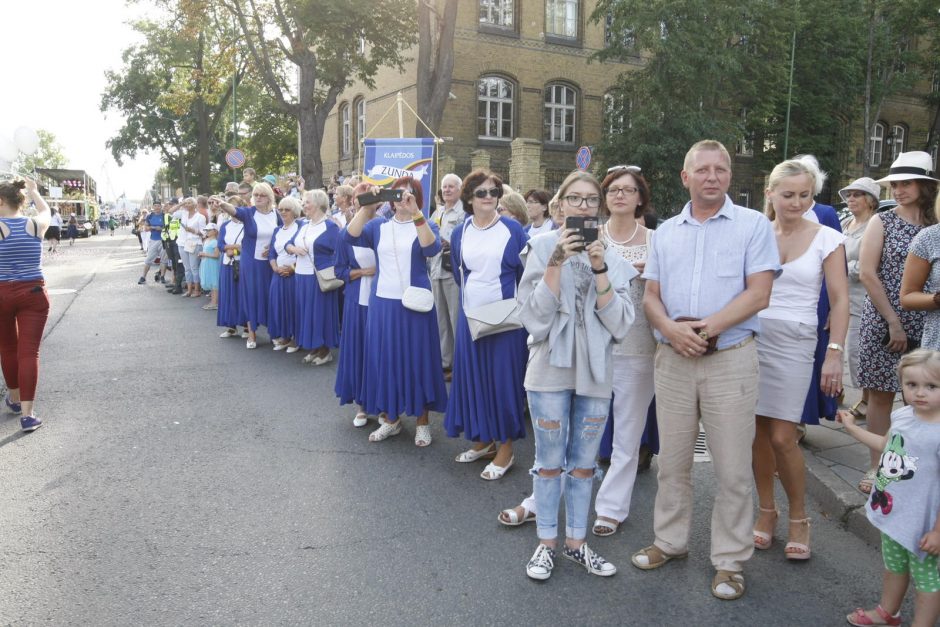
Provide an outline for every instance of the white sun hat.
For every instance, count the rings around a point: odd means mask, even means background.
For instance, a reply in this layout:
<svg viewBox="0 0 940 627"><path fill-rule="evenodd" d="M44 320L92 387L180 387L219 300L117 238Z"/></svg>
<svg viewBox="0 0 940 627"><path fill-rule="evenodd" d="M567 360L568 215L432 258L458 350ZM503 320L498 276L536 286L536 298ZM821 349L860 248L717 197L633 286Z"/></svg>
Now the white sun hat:
<svg viewBox="0 0 940 627"><path fill-rule="evenodd" d="M897 181L917 179L923 179L937 181L939 180L933 177L933 160L928 152L920 151L905 152L900 154L890 167L888 176L878 180L877 183L884 185L893 181Z"/></svg>
<svg viewBox="0 0 940 627"><path fill-rule="evenodd" d="M847 200L845 194L850 191L860 191L868 194L872 196L877 200L880 196L881 188L874 180L869 177L862 177L854 181L847 186L839 190L839 194L843 201Z"/></svg>

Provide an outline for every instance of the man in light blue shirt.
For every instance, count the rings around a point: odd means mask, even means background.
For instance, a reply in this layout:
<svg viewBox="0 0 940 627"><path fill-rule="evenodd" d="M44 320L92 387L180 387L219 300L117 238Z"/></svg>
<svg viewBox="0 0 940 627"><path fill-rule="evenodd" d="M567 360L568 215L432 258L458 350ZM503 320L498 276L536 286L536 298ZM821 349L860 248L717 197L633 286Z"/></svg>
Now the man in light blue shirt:
<svg viewBox="0 0 940 627"><path fill-rule="evenodd" d="M654 512L655 543L633 555L633 565L647 571L687 554L691 527L692 499L691 467L700 420L704 427L719 486L714 500L711 535L711 560L716 570L711 589L714 596L730 600L744 594L743 564L753 554L753 519L751 458L758 384L758 366L755 336L759 331L758 312L768 306L773 279L780 273L779 254L770 221L761 213L733 204L727 194L731 180L731 159L721 143L707 139L694 145L687 153L681 175L691 199L679 215L668 220L655 233L645 269L646 288L643 307L660 343L656 353L654 371L660 438L658 490Z"/></svg>

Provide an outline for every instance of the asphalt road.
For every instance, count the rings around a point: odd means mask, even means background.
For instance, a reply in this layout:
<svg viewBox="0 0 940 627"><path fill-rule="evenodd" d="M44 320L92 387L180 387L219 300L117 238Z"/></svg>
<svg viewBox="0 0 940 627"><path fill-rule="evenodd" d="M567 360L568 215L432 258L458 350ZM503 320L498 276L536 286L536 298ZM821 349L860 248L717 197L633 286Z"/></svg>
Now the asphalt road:
<svg viewBox="0 0 940 627"><path fill-rule="evenodd" d="M444 436L439 415L432 416L433 445L423 450L413 446L414 422L406 422L405 434L382 443L368 443L369 430L352 428L353 410L338 407L332 391L335 363L319 368L301 365L302 353L272 352L267 342L248 352L240 339L219 340L214 313L200 310L201 300L169 296L153 283L136 286L142 255L128 230L80 241L46 266L53 307L43 348L38 410L46 426L24 437L13 415L0 414L0 624L171 625L233 624L400 625L461 624L840 625L851 608L877 604L881 573L880 553L814 510L811 562L786 563L781 542L748 562L746 596L738 602L717 601L709 592L708 526L714 482L711 464L696 464L695 528L689 559L646 573L630 566L629 555L651 541L655 473L638 478L631 518L609 539L588 538L591 545L621 570L614 578L598 578L560 559L550 580L539 584L526 578L523 567L537 544L533 525L512 529L496 523L498 510L518 503L530 490L531 438L517 444L517 465L498 483L478 479L482 465L452 462L467 443Z"/></svg>

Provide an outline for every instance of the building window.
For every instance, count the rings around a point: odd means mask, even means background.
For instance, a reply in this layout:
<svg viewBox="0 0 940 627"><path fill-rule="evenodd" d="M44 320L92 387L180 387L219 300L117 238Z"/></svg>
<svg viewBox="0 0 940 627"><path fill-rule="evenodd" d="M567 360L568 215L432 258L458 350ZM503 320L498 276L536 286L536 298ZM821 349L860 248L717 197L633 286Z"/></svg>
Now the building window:
<svg viewBox="0 0 940 627"><path fill-rule="evenodd" d="M605 47L610 47L612 43L616 41L626 49L630 50L636 47L636 38L633 29L624 29L620 32L614 33L614 24L612 12L607 12L605 20Z"/></svg>
<svg viewBox="0 0 940 627"><path fill-rule="evenodd" d="M480 0L479 6L480 10L479 17L479 21L481 25L491 26L510 29L514 27L514 0Z"/></svg>
<svg viewBox="0 0 940 627"><path fill-rule="evenodd" d="M741 120L742 135L736 144L736 155L751 157L754 155L754 140L753 133L747 129L747 109L742 109L740 118Z"/></svg>
<svg viewBox="0 0 940 627"><path fill-rule="evenodd" d="M347 157L350 153L351 142L350 109L348 103L346 103L341 106L340 114L342 129L341 127L342 145L342 155Z"/></svg>
<svg viewBox="0 0 940 627"><path fill-rule="evenodd" d="M355 106L356 118L356 136L357 142L361 142L365 138L366 134L365 99L360 97L356 102Z"/></svg>
<svg viewBox="0 0 940 627"><path fill-rule="evenodd" d="M930 89L931 93L940 93L940 71L935 70L932 74L931 83L931 87Z"/></svg>
<svg viewBox="0 0 940 627"><path fill-rule="evenodd" d="M366 41L365 37L361 36L358 39L358 52L360 55L364 55L366 51Z"/></svg>
<svg viewBox="0 0 940 627"><path fill-rule="evenodd" d="M751 194L750 190L746 189L742 189L738 191L737 205L750 208L751 206Z"/></svg>
<svg viewBox="0 0 940 627"><path fill-rule="evenodd" d="M881 165L883 154L883 149L884 139L886 132L886 125L881 122L876 122L872 127L869 140L869 165L873 167L877 167Z"/></svg>
<svg viewBox="0 0 940 627"><path fill-rule="evenodd" d="M513 139L513 85L509 80L498 77L482 77L478 84L478 136L482 138Z"/></svg>
<svg viewBox="0 0 940 627"><path fill-rule="evenodd" d="M546 0L546 34L558 37L573 39L578 39L578 22L579 4L578 0Z"/></svg>
<svg viewBox="0 0 940 627"><path fill-rule="evenodd" d="M889 143L891 147L891 159L892 163L905 149L906 137L906 128L902 125L894 125L891 130L891 134L889 138Z"/></svg>
<svg viewBox="0 0 940 627"><path fill-rule="evenodd" d="M604 110L605 116L604 127L607 133L612 135L623 133L624 129L632 127L629 119L630 107L629 101L626 101L622 94L618 95L608 93L604 95Z"/></svg>
<svg viewBox="0 0 940 627"><path fill-rule="evenodd" d="M545 92L544 126L545 142L574 144L575 115L576 111L576 93L574 89L568 86L555 84L547 86Z"/></svg>

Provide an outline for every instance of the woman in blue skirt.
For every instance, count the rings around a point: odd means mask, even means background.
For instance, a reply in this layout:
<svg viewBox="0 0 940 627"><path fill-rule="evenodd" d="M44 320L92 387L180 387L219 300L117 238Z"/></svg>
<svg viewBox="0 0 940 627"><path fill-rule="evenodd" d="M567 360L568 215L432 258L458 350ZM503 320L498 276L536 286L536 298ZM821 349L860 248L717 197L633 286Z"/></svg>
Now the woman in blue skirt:
<svg viewBox="0 0 940 627"><path fill-rule="evenodd" d="M447 395L441 367L441 355L437 324L426 261L442 249L436 226L428 221L422 212L423 192L420 183L412 177L402 177L393 182L392 189L403 189L402 200L394 203L394 212L390 219L374 219L376 206L361 207L349 225L343 238L353 244L361 235L361 244L376 251L377 270L369 302L365 342L371 358L365 363L362 398L369 414L386 413L390 419L370 434L370 441L377 442L402 432L402 424L399 417L402 413L418 417L414 445L424 447L432 443L428 417L429 410L443 412L446 407Z"/></svg>
<svg viewBox="0 0 940 627"><path fill-rule="evenodd" d="M269 290L267 322L269 334L275 351L285 350L288 354L299 350L293 338L295 329L295 308L296 304L294 275L297 256L287 250L299 228L300 204L294 197L284 197L278 205L278 212L282 225L272 235L268 249L268 257L272 272Z"/></svg>
<svg viewBox="0 0 940 627"><path fill-rule="evenodd" d="M363 371L366 354L365 333L371 287L376 271L376 259L374 249L361 244L361 238L349 243L342 236L336 246L335 265L335 275L345 281L345 300L342 318L342 330L338 367L334 390L342 405L353 403L358 404L358 412L352 421L356 428L367 426L367 415L362 398ZM368 183L360 183L352 197L368 192L370 187Z"/></svg>
<svg viewBox="0 0 940 627"><path fill-rule="evenodd" d="M503 191L503 184L499 176L484 170L476 170L465 179L461 192L463 207L472 216L454 230L450 239L453 267L461 271L454 276L461 291L456 330L453 384L450 391L444 425L449 436L455 437L462 433L475 444L455 458L457 462L472 462L482 458L493 458L480 475L485 480L499 480L514 463L512 440L525 438L525 394L523 383L528 355L525 329L510 330L473 340L464 310L515 297L524 266L520 257L528 239L522 226L514 220L498 215L498 204Z"/></svg>
<svg viewBox="0 0 940 627"><path fill-rule="evenodd" d="M212 203L232 217L236 217L243 222L245 229L242 244L243 253L240 262L239 278L243 309L247 318L248 339L246 345L249 350L257 348L256 332L259 325L267 325L267 316L269 288L273 272L268 259L268 247L275 230L282 225L281 220L275 209L275 199L273 189L266 183L258 183L253 187L252 196L253 206L236 208L218 197L213 197Z"/></svg>
<svg viewBox="0 0 940 627"><path fill-rule="evenodd" d="M332 361L331 349L339 345L338 291L322 291L316 274L334 266L334 255L340 229L332 220L328 219L329 200L325 191L318 189L303 193L303 209L307 219L289 245L288 250L297 255L295 307L294 342L300 348L311 351L304 359L304 363L322 365Z"/></svg>
<svg viewBox="0 0 940 627"><path fill-rule="evenodd" d="M220 335L221 339L239 336L237 326L245 324L246 318L241 306L241 300L239 294L240 281L236 279L234 268L236 259L240 261L240 252L244 234L244 224L235 217L222 223L219 235L219 245L223 252L219 275L219 307L217 313L217 326L226 328Z"/></svg>

